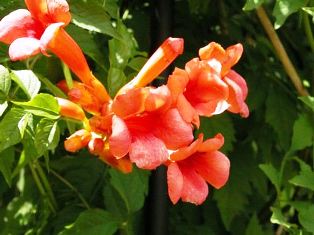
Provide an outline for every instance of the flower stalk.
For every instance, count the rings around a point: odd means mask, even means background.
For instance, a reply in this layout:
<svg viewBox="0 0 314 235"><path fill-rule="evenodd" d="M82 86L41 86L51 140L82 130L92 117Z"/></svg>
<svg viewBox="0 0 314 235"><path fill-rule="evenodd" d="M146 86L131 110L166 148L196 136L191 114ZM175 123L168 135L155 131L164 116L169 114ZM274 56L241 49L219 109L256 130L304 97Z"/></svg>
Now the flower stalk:
<svg viewBox="0 0 314 235"><path fill-rule="evenodd" d="M285 70L300 96L308 96L309 94L302 84L302 81L298 74L287 53L271 22L266 12L263 7L260 7L256 9L257 14L261 23L265 30L270 40L274 47L279 59L283 65Z"/></svg>

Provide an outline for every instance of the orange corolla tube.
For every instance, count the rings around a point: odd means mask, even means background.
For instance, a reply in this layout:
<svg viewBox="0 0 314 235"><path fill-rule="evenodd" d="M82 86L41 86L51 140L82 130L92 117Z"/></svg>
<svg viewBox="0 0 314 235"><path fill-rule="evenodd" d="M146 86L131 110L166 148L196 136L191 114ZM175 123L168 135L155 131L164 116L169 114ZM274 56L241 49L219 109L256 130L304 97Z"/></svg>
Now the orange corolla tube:
<svg viewBox="0 0 314 235"><path fill-rule="evenodd" d="M71 15L69 11L69 7L66 0L24 0L28 9L19 9L10 13L0 21L0 41L10 45L9 50L9 57L14 61L26 59L41 52L45 55L48 55L48 51L51 51L59 57L77 76L82 82L93 88L94 92L102 103L106 103L111 100L105 88L101 82L95 78L90 69L82 51L75 41L66 32L63 28L68 25L71 19Z"/></svg>
<svg viewBox="0 0 314 235"><path fill-rule="evenodd" d="M133 79L123 87L122 87L118 93L119 94L123 93L126 90L137 87L143 87L151 82L163 71L172 63L177 56L183 53L184 44L184 40L181 38L174 38L168 37L163 43L154 53L148 60L135 78Z"/></svg>
<svg viewBox="0 0 314 235"><path fill-rule="evenodd" d="M61 116L65 117L70 118L81 121L85 120L86 118L85 114L82 108L78 105L66 99L60 98L56 98L60 107L60 111L59 112Z"/></svg>

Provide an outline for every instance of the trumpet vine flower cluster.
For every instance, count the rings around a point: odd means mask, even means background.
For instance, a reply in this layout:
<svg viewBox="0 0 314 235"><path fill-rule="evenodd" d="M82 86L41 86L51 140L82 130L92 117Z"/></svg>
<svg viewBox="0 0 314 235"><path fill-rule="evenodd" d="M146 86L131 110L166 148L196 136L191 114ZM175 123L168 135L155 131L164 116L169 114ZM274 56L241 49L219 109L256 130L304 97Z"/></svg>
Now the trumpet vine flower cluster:
<svg viewBox="0 0 314 235"><path fill-rule="evenodd" d="M74 119L84 123L84 128L75 132L64 143L66 151L75 152L85 148L109 165L116 168L125 173L131 172L133 164L142 169L152 170L161 165L167 166L167 177L169 197L174 204L180 200L197 204L203 203L208 194L208 187L207 183L218 189L225 185L229 176L230 161L219 149L224 145L224 138L220 133L205 141L202 133L195 139L192 132L201 125L200 116L210 117L226 111L239 114L243 117L250 115L245 100L248 92L245 80L232 69L241 57L243 49L241 44L237 44L224 49L218 43L212 42L199 50L199 57L194 58L187 62L184 68L176 68L169 77L166 84L156 87L149 85L175 58L183 52L183 39L177 38L168 38L148 60L136 77L122 87L114 97L110 97L102 83L93 75L79 46L63 28L72 20L66 0L24 0L28 9L18 9L5 17L0 21L0 41L10 45L9 50L9 55L12 60L23 60L40 52L46 55L51 52L61 59L73 72L81 80L73 82L73 87L68 87L66 82L62 81L57 84L67 95L68 99L57 98L60 106L60 114L65 117Z"/></svg>

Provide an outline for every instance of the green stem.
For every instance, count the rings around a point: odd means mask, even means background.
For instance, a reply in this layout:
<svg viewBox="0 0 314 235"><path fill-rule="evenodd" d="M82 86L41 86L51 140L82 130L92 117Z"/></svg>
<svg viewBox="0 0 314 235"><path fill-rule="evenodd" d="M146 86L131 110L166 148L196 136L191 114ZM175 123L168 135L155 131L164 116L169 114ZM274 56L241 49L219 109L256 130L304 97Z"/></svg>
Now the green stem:
<svg viewBox="0 0 314 235"><path fill-rule="evenodd" d="M303 17L303 21L305 33L307 37L307 39L311 48L312 52L314 52L314 38L313 33L311 27L310 21L307 13L306 12L302 12Z"/></svg>
<svg viewBox="0 0 314 235"><path fill-rule="evenodd" d="M66 64L62 62L62 65L63 71L67 85L70 90L73 86L73 81L72 76L70 70Z"/></svg>
<svg viewBox="0 0 314 235"><path fill-rule="evenodd" d="M56 210L46 193L43 186L35 169L33 165L32 164L31 162L29 165L29 166L33 177L36 185L40 193L44 199L48 199L47 200L48 205L53 213L54 214L56 214Z"/></svg>
<svg viewBox="0 0 314 235"><path fill-rule="evenodd" d="M66 95L56 86L48 79L45 77L38 74L36 74L41 82L45 84L45 85L52 93L54 95L57 97L64 98L66 98Z"/></svg>
<svg viewBox="0 0 314 235"><path fill-rule="evenodd" d="M57 203L52 190L48 180L42 168L38 162L36 161L35 160L34 164L36 168L37 169L42 182L43 182L43 184L52 203L54 207L54 208L58 208Z"/></svg>
<svg viewBox="0 0 314 235"><path fill-rule="evenodd" d="M278 57L291 81L295 87L299 95L304 96L305 96L309 95L308 91L303 87L302 81L297 72L295 67L292 63L285 49L270 20L266 12L263 7L260 6L260 7L256 9L256 12L260 21L270 40L278 56Z"/></svg>
<svg viewBox="0 0 314 235"><path fill-rule="evenodd" d="M89 209L90 209L90 207L88 203L79 191L68 181L60 175L55 171L51 169L50 168L50 172L57 178L62 182L74 192L76 193L78 197L86 208Z"/></svg>

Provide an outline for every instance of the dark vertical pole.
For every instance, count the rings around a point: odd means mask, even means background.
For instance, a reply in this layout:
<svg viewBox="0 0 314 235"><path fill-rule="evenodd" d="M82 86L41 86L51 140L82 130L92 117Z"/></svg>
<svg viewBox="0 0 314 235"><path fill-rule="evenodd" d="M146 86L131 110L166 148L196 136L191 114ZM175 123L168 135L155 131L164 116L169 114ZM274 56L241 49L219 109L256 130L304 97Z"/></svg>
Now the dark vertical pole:
<svg viewBox="0 0 314 235"><path fill-rule="evenodd" d="M148 225L146 229L146 234L153 235L168 235L168 203L167 186L166 171L166 167L162 166L155 170L152 174L150 180L150 191L148 209L147 214L149 217ZM151 17L151 37L152 53L167 37L171 36L172 32L173 0L150 0L152 12ZM169 70L161 74L165 77L168 76L170 71Z"/></svg>

